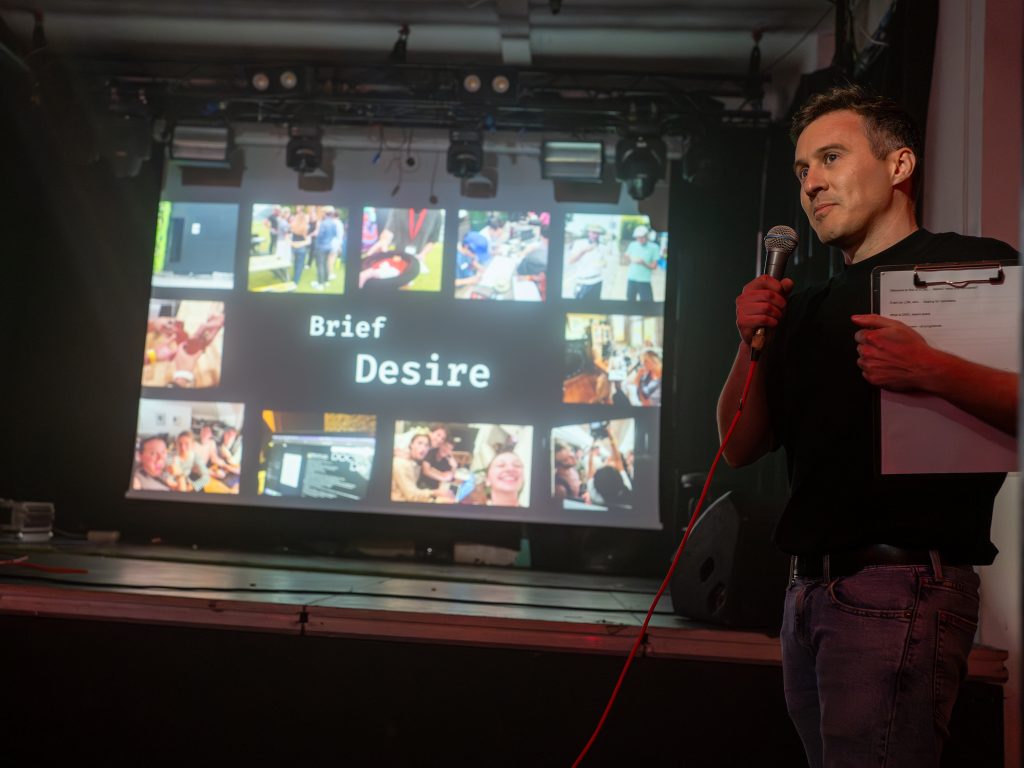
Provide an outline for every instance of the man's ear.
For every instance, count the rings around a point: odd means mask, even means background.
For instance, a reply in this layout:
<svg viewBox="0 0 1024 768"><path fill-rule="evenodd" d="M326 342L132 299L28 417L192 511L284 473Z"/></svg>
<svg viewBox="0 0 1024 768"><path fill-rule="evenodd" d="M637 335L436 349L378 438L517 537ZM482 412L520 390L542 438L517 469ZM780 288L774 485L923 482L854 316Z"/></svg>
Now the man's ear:
<svg viewBox="0 0 1024 768"><path fill-rule="evenodd" d="M892 181L894 187L909 180L912 176L916 168L917 161L915 153L908 147L903 147L893 151L890 155L890 160L892 164Z"/></svg>

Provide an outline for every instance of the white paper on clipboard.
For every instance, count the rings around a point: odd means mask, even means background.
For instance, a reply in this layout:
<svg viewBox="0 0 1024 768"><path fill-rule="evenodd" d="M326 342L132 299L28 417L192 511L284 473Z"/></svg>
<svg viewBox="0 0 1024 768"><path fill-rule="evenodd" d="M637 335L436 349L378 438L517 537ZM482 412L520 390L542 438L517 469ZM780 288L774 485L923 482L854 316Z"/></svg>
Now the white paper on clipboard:
<svg viewBox="0 0 1024 768"><path fill-rule="evenodd" d="M999 283L982 280L974 269L929 269L922 280L914 268L877 268L873 300L875 313L897 319L919 332L932 346L989 367L1020 373L1021 267L1002 265ZM881 390L879 420L881 474L918 474L1016 471L1017 467L1017 440L935 396Z"/></svg>

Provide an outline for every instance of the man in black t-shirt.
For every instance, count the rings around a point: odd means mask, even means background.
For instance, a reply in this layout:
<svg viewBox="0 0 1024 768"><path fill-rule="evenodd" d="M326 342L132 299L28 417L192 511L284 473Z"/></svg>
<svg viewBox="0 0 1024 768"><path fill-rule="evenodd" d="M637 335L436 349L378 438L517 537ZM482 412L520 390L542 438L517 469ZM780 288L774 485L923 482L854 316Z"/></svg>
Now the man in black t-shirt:
<svg viewBox="0 0 1024 768"><path fill-rule="evenodd" d="M781 637L786 703L812 766L837 765L937 766L977 624L978 578L971 566L991 563L996 551L990 540L992 504L1003 474L881 476L876 470L872 412L879 389L935 395L1010 435L1016 432L1018 375L988 368L933 348L906 324L870 313L870 271L878 266L1016 259L1015 251L998 241L927 232L916 227L915 204L919 139L911 118L899 105L847 86L813 97L794 117L795 167L805 214L822 242L842 250L847 268L826 283L791 295L793 280L762 276L747 284L735 303L740 347L719 401L718 420L722 435L731 423L751 366L751 339L759 326L772 333L725 456L730 465L741 466L782 445L786 451L791 493L776 532L776 543L794 557Z"/></svg>

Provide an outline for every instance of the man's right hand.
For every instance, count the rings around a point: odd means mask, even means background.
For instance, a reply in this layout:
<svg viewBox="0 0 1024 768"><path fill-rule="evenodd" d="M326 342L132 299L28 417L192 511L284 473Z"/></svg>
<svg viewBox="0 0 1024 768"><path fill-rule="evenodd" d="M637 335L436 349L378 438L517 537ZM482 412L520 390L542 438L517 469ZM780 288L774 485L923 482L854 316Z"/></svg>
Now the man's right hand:
<svg viewBox="0 0 1024 768"><path fill-rule="evenodd" d="M761 275L745 285L741 293L736 300L736 325L744 344L750 345L756 329L760 327L775 328L783 316L787 302L787 298L795 283L789 278L783 278L781 282L768 275Z"/></svg>

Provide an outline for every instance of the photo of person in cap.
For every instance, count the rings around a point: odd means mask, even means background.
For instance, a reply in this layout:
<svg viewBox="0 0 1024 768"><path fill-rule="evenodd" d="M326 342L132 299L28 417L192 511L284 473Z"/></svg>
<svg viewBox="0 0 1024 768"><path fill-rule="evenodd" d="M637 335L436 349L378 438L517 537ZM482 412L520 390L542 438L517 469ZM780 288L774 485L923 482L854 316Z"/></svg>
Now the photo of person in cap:
<svg viewBox="0 0 1024 768"><path fill-rule="evenodd" d="M585 299L592 298L597 299L601 298L605 269L610 261L610 252L604 239L606 228L596 221L586 222L581 234L570 245L569 230L569 217L567 217L565 275L572 274L572 290L570 294L562 294L567 298Z"/></svg>
<svg viewBox="0 0 1024 768"><path fill-rule="evenodd" d="M630 301L655 301L652 286L652 275L657 268L660 257L660 249L657 243L650 239L650 230L647 226L641 225L634 228L631 241L625 253L629 260L629 266L627 274L627 284L626 299Z"/></svg>
<svg viewBox="0 0 1024 768"><path fill-rule="evenodd" d="M562 294L563 298L571 299L644 302L663 302L665 293L665 250L646 215L581 214L566 215Z"/></svg>

